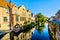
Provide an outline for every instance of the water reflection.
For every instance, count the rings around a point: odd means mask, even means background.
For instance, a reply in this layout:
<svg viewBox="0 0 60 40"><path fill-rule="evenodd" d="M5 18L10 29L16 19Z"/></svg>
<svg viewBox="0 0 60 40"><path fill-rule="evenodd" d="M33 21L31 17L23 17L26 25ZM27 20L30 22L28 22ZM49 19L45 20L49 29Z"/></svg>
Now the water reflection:
<svg viewBox="0 0 60 40"><path fill-rule="evenodd" d="M0 32L0 39L5 35L8 33L2 32Z"/></svg>
<svg viewBox="0 0 60 40"><path fill-rule="evenodd" d="M48 27L46 23L45 27L46 26L40 34L38 31L39 30L34 30L33 34L31 38L31 40L51 40L49 38ZM4 33L4 35L0 35L0 39L5 35ZM23 36L19 37L20 38ZM26 37L26 36L25 35L25 37Z"/></svg>
<svg viewBox="0 0 60 40"><path fill-rule="evenodd" d="M50 40L48 30L48 26L47 25L49 24L44 25L46 26L44 30L40 33L39 34L38 30L35 30L33 35L32 36L31 40Z"/></svg>

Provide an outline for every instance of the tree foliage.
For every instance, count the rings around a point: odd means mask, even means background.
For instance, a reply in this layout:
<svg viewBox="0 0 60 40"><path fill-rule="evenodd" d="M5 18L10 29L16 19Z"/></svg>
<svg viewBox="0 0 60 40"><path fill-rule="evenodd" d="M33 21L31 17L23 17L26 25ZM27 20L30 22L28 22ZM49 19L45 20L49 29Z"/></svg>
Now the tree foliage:
<svg viewBox="0 0 60 40"><path fill-rule="evenodd" d="M47 22L47 18L41 13L38 13L36 16L37 21L36 19L36 21L38 29L38 32L41 33L45 27L45 23Z"/></svg>
<svg viewBox="0 0 60 40"><path fill-rule="evenodd" d="M23 27L25 32L31 29L36 26L36 29L38 26L38 29L37 29L39 33L41 33L45 27L45 23L47 22L47 18L43 15L41 14L43 13L38 13L36 16L36 21L34 22L32 22L28 24L27 23L26 21L25 25L21 26Z"/></svg>
<svg viewBox="0 0 60 40"><path fill-rule="evenodd" d="M24 30L23 31L23 32L27 32L31 30L33 28L35 27L33 26L37 25L33 22L32 22L28 24L26 24L22 26Z"/></svg>

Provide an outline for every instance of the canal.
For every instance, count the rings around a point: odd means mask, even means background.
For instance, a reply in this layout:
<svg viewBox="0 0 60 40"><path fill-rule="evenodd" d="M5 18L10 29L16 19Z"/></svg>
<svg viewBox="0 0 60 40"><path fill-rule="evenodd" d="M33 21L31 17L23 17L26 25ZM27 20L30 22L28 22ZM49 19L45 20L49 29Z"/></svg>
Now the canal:
<svg viewBox="0 0 60 40"><path fill-rule="evenodd" d="M48 24L44 25L46 26L41 34L40 32L39 34L38 30L34 30L34 32L31 38L31 40L50 40L50 38L48 30Z"/></svg>
<svg viewBox="0 0 60 40"><path fill-rule="evenodd" d="M44 25L46 26L42 32L40 33L39 34L38 30L34 30L33 34L31 38L31 40L50 40L48 29L48 24ZM6 33L3 33L5 34L1 33L0 34L0 40ZM3 34L2 36L1 34L2 34Z"/></svg>

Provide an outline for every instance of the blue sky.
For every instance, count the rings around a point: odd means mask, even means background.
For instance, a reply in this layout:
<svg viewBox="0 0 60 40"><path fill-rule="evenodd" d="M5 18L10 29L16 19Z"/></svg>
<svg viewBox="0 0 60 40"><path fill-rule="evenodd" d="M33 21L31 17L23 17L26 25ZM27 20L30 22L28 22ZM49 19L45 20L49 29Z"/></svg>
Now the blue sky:
<svg viewBox="0 0 60 40"><path fill-rule="evenodd" d="M22 6L20 5L24 4L25 8L28 9L33 13L35 14L33 15L35 15L40 12L44 15L48 17L50 17L56 14L56 13L60 8L60 0L12 0L12 3L15 4L17 5L15 6Z"/></svg>

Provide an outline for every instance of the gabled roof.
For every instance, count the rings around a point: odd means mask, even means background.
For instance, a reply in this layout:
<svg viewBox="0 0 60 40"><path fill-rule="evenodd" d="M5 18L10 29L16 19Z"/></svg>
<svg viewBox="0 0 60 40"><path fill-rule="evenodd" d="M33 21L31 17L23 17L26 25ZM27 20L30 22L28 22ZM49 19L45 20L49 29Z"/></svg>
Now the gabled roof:
<svg viewBox="0 0 60 40"><path fill-rule="evenodd" d="M24 5L22 5L18 7L18 9L22 8L25 9Z"/></svg>

